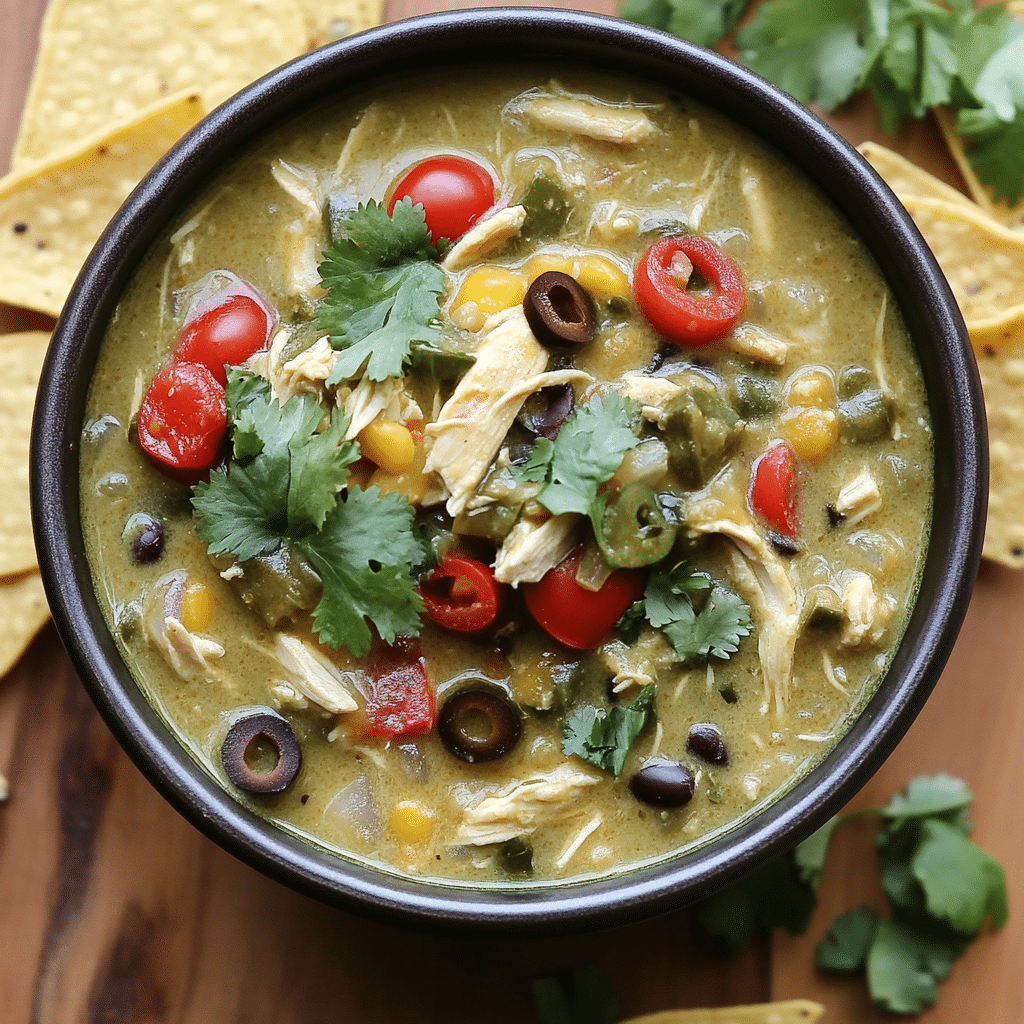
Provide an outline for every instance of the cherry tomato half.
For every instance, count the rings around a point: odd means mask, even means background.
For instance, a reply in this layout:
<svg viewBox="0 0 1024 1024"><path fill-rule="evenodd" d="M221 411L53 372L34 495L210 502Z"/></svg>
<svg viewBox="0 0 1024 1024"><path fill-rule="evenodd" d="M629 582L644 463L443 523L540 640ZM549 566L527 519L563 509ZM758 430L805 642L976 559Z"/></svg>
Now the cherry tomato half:
<svg viewBox="0 0 1024 1024"><path fill-rule="evenodd" d="M138 440L143 452L165 474L188 484L196 483L218 460L228 427L224 388L206 366L189 363L176 363L156 374L145 393L136 421Z"/></svg>
<svg viewBox="0 0 1024 1024"><path fill-rule="evenodd" d="M365 715L365 724L354 716L353 729L363 735L378 737L391 737L405 735L423 735L432 732L436 718L436 702L433 688L428 679L420 642L415 637L399 636L392 645L376 644L370 655L368 664Z"/></svg>
<svg viewBox="0 0 1024 1024"><path fill-rule="evenodd" d="M654 243L639 260L634 277L634 290L638 304L644 316L659 333L678 344L703 345L721 337L731 329L741 313L745 300L745 291L738 267L711 242L698 236L662 238ZM708 283L711 294L706 296L699 291L686 292L686 284L694 268Z"/></svg>
<svg viewBox="0 0 1024 1024"><path fill-rule="evenodd" d="M420 586L421 594L429 617L440 626L460 632L477 632L490 626L496 620L501 604L501 590L490 567L474 559L461 556L447 556L423 577Z"/></svg>
<svg viewBox="0 0 1024 1024"><path fill-rule="evenodd" d="M222 385L226 385L226 365L239 365L268 344L273 326L273 318L264 306L253 297L243 294L227 294L221 301L205 310L183 329L173 355L175 362L203 364Z"/></svg>
<svg viewBox="0 0 1024 1024"><path fill-rule="evenodd" d="M636 570L618 570L612 573L598 591L590 591L577 584L576 575L583 552L582 546L573 551L535 583L523 585L522 590L526 604L537 623L555 639L569 647L580 650L594 649L606 639L614 625L628 608L643 596L646 581L644 573Z"/></svg>
<svg viewBox="0 0 1024 1024"><path fill-rule="evenodd" d="M799 530L797 465L796 456L788 444L781 442L771 447L754 461L751 471L749 500L752 510L763 519L770 528L788 537L794 537Z"/></svg>
<svg viewBox="0 0 1024 1024"><path fill-rule="evenodd" d="M387 206L389 216L400 199L408 198L416 205L422 205L428 229L435 244L442 238L455 242L495 203L495 185L488 171L480 165L461 157L451 156L438 156L423 161L408 171L395 187Z"/></svg>

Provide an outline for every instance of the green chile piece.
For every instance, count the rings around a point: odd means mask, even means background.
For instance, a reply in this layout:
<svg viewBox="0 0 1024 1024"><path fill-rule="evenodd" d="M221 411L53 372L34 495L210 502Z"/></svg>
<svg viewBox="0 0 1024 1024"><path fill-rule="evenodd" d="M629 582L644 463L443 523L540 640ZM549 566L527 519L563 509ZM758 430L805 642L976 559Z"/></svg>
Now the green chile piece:
<svg viewBox="0 0 1024 1024"><path fill-rule="evenodd" d="M802 628L831 631L841 627L843 620L843 610L841 597L834 588L826 584L818 584L809 588L804 597L801 621Z"/></svg>
<svg viewBox="0 0 1024 1024"><path fill-rule="evenodd" d="M453 530L456 534L481 538L500 544L510 533L518 517L521 506L513 506L496 503L464 511L455 518Z"/></svg>
<svg viewBox="0 0 1024 1024"><path fill-rule="evenodd" d="M283 620L293 620L298 614L312 611L320 601L322 594L322 581L311 565L285 544L277 551L239 563L227 556L214 556L210 561L220 570L235 565L242 572L229 574L228 582L247 606L261 616L269 628L274 628Z"/></svg>
<svg viewBox="0 0 1024 1024"><path fill-rule="evenodd" d="M617 568L636 568L654 564L669 554L675 542L676 527L668 521L652 488L640 482L632 482L623 488L613 503L606 508L602 520L600 534L597 538L602 551L609 564Z"/></svg>
<svg viewBox="0 0 1024 1024"><path fill-rule="evenodd" d="M520 232L520 237L526 241L549 240L558 236L564 229L568 221L572 208L565 190L554 178L542 172L537 172L526 189L519 203L526 210L526 217Z"/></svg>
<svg viewBox="0 0 1024 1024"><path fill-rule="evenodd" d="M880 389L869 389L861 392L851 398L839 403L840 431L844 438L855 443L866 443L883 439L891 436L893 421L892 405Z"/></svg>
<svg viewBox="0 0 1024 1024"><path fill-rule="evenodd" d="M512 876L527 876L533 874L533 851L532 844L524 837L516 837L501 844L495 854L495 862L497 867L506 874Z"/></svg>
<svg viewBox="0 0 1024 1024"><path fill-rule="evenodd" d="M662 421L664 434L668 444L670 465L683 485L691 489L700 489L725 465L738 443L745 425L735 411L719 398L698 387L692 387L674 396L667 404Z"/></svg>
<svg viewBox="0 0 1024 1024"><path fill-rule="evenodd" d="M749 420L769 415L777 410L781 403L779 384L772 379L748 374L738 374L733 385L735 407L739 415Z"/></svg>

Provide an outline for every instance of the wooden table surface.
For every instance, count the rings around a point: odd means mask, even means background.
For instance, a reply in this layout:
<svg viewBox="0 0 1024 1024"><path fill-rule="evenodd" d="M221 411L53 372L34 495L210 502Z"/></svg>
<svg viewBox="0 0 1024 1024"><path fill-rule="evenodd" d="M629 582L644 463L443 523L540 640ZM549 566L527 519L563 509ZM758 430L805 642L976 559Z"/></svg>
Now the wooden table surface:
<svg viewBox="0 0 1024 1024"><path fill-rule="evenodd" d="M819 908L806 937L766 940L731 960L703 952L683 912L628 928L560 940L520 941L440 938L366 922L298 896L234 860L181 819L141 777L94 711L49 625L0 687L0 772L10 779L11 800L0 808L0 1021L211 1024L429 1023L504 1024L535 1021L530 980L589 960L603 966L612 980L625 1016L671 1008L810 996L828 1004L827 1024L892 1020L870 1008L862 982L818 975L812 965L813 946L839 911L878 900L871 864L870 829L842 829L828 863ZM955 651L928 705L904 741L852 806L877 806L918 773L951 772L968 780L976 794L974 839L1004 864L1010 884L1011 922L997 935L984 935L953 968L935 1007L919 1018L927 1024L1018 1024L1024 1020L1024 677L1024 574L985 564ZM0 166L5 168L32 64L44 0L0 0L3 41L0 69ZM895 144L903 151L958 184L932 125L924 122ZM878 134L870 111L859 105L832 120L853 142ZM457 0L390 0L388 19L467 4ZM0 332L47 326L48 320L0 305ZM614 14L611 0L590 0L588 8Z"/></svg>

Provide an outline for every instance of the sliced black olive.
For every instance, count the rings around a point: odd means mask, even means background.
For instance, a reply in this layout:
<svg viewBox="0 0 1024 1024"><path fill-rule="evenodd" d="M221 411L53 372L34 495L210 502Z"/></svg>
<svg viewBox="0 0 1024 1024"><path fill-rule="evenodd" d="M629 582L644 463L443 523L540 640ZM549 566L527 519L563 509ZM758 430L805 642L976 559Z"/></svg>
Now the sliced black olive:
<svg viewBox="0 0 1024 1024"><path fill-rule="evenodd" d="M708 723L700 723L692 726L689 731L686 743L686 750L708 763L719 766L725 766L729 764L729 756L727 747L717 727Z"/></svg>
<svg viewBox="0 0 1024 1024"><path fill-rule="evenodd" d="M149 564L158 560L163 553L166 539L164 523L147 513L139 512L128 518L122 536L129 545L133 559L140 564Z"/></svg>
<svg viewBox="0 0 1024 1024"><path fill-rule="evenodd" d="M538 341L549 347L560 348L592 342L596 335L596 312L593 299L571 276L558 271L548 271L538 276L529 287L523 302L523 309L530 328Z"/></svg>
<svg viewBox="0 0 1024 1024"><path fill-rule="evenodd" d="M563 384L543 388L531 395L524 403L517 420L532 433L552 441L556 439L562 426L575 407L575 394L571 385Z"/></svg>
<svg viewBox="0 0 1024 1024"><path fill-rule="evenodd" d="M629 789L638 800L651 806L660 807L682 807L691 800L695 791L695 778L693 772L686 766L678 762L663 758L654 758L645 763L630 779L628 785Z"/></svg>
<svg viewBox="0 0 1024 1024"><path fill-rule="evenodd" d="M518 711L506 696L495 689L481 686L472 686L458 691L448 698L440 710L437 726L439 735L446 748L456 757L469 763L488 762L500 758L514 748L521 735L521 723Z"/></svg>
<svg viewBox="0 0 1024 1024"><path fill-rule="evenodd" d="M657 563L671 551L676 537L676 527L668 521L660 505L658 497L650 487L638 481L633 481L624 487L614 502L606 509L602 522L602 535L597 538L602 551L610 565L620 568L636 568Z"/></svg>
<svg viewBox="0 0 1024 1024"><path fill-rule="evenodd" d="M293 783L299 772L302 762L301 749L293 730L287 721L275 715L267 713L256 713L239 719L229 729L222 745L221 754L222 765L230 781L239 788L254 794L269 794L282 792Z"/></svg>

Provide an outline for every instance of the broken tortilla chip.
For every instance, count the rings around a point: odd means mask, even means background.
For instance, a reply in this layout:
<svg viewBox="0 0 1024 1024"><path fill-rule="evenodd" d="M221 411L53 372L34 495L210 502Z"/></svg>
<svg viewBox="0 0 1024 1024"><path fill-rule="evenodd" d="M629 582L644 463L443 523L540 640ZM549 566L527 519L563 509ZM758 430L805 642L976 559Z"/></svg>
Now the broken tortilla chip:
<svg viewBox="0 0 1024 1024"><path fill-rule="evenodd" d="M19 170L33 161L48 158L117 125L134 121L154 105L182 92L200 92L208 111L248 83L302 52L306 44L306 25L294 0L239 0L208 2L193 0L162 0L157 6L147 0L52 0L42 23L37 59L12 157L12 169Z"/></svg>
<svg viewBox="0 0 1024 1024"><path fill-rule="evenodd" d="M873 141L864 141L857 148L898 197L911 197L941 199L971 208L977 206L972 200L959 191L899 154Z"/></svg>
<svg viewBox="0 0 1024 1024"><path fill-rule="evenodd" d="M727 1007L699 1009L672 1010L631 1018L622 1024L813 1024L823 1015L825 1007L818 1003L807 1000L789 1000L778 1002Z"/></svg>
<svg viewBox="0 0 1024 1024"><path fill-rule="evenodd" d="M33 331L0 336L0 476L5 482L5 499L0 506L0 577L7 577L36 568L36 555L33 537L29 496L29 445L34 402L41 366L50 339L47 332Z"/></svg>
<svg viewBox="0 0 1024 1024"><path fill-rule="evenodd" d="M39 572L35 571L21 577L0 581L0 619L5 625L0 637L0 676L5 675L14 665L39 631L48 620L50 615Z"/></svg>
<svg viewBox="0 0 1024 1024"><path fill-rule="evenodd" d="M313 49L333 41L380 24L383 16L383 0L296 0L305 20L309 48Z"/></svg>
<svg viewBox="0 0 1024 1024"><path fill-rule="evenodd" d="M0 178L0 301L57 316L87 255L115 212L146 173L169 148L204 115L199 95L186 93L166 101L141 116L137 121L95 138L75 150Z"/></svg>
<svg viewBox="0 0 1024 1024"><path fill-rule="evenodd" d="M956 122L954 114L946 108L934 108L935 115L946 144L962 175L969 191L982 210L1002 225L1009 228L1024 228L1024 198L1011 207L1005 200L996 201L990 188L982 183L971 165L964 142L956 131ZM1017 13L1024 18L1024 11Z"/></svg>

